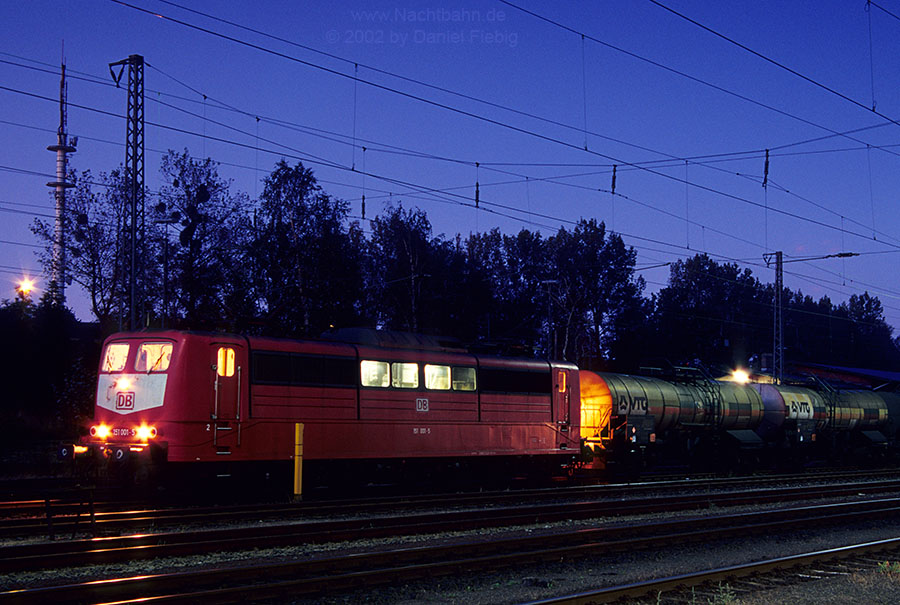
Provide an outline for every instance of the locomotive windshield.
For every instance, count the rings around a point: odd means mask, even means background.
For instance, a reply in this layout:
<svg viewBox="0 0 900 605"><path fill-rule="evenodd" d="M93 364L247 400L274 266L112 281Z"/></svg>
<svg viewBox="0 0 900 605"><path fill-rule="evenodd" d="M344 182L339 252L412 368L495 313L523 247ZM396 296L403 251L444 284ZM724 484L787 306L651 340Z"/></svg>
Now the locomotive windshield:
<svg viewBox="0 0 900 605"><path fill-rule="evenodd" d="M105 353L102 367L102 371L107 372L115 372L122 371L125 366L129 350L129 345L125 343L114 343L108 345Z"/></svg>
<svg viewBox="0 0 900 605"><path fill-rule="evenodd" d="M137 357L135 363L135 371L140 372L159 372L166 371L170 364L173 346L172 343L142 343L138 349Z"/></svg>

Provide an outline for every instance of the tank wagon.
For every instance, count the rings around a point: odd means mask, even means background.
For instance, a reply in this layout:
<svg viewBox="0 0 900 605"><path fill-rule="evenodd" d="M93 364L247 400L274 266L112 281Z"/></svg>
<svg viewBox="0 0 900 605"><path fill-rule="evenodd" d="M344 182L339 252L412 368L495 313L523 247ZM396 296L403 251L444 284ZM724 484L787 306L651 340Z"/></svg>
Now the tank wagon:
<svg viewBox="0 0 900 605"><path fill-rule="evenodd" d="M744 383L708 379L692 368L674 368L665 378L597 373L581 370L582 404L582 436L595 468L617 467L630 470L647 466L689 462L699 467L714 469L731 469L750 464L770 467L799 464L812 460L885 458L896 453L899 438L900 398L894 393L859 390L835 390L820 381L803 384Z"/></svg>

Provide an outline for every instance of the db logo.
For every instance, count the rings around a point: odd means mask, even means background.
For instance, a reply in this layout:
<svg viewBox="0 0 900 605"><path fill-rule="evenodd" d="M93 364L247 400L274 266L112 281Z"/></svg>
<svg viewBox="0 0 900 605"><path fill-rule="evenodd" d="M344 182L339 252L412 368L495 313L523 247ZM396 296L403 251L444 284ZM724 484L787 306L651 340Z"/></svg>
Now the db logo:
<svg viewBox="0 0 900 605"><path fill-rule="evenodd" d="M117 410L133 410L135 402L135 394L132 392L119 392L117 395L116 402L115 406Z"/></svg>
<svg viewBox="0 0 900 605"><path fill-rule="evenodd" d="M429 412L429 400L426 398L416 398L416 412Z"/></svg>

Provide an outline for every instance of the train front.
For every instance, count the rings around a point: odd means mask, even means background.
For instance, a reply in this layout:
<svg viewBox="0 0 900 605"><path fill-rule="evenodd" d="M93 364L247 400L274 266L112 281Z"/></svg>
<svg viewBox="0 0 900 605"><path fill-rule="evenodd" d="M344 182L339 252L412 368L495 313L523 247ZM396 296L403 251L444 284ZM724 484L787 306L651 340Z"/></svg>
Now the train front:
<svg viewBox="0 0 900 605"><path fill-rule="evenodd" d="M104 344L99 367L94 417L89 429L89 435L72 449L77 458L87 458L98 464L98 470L135 473L135 478L141 474L149 472L154 463L164 461L166 457L166 444L163 426L166 410L165 404L167 390L173 378L170 374L174 355L179 347L180 334L173 332L152 333L123 333L110 336Z"/></svg>

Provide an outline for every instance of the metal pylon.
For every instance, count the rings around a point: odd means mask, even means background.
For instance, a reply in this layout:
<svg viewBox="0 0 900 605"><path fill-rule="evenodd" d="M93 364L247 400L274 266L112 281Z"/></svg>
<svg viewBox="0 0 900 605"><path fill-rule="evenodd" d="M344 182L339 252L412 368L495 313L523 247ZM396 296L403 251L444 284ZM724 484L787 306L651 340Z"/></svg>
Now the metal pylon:
<svg viewBox="0 0 900 605"><path fill-rule="evenodd" d="M118 87L126 65L128 69L127 116L125 174L128 185L128 196L122 226L124 243L122 263L123 298L127 295L130 317L129 328L133 330L140 328L139 323L143 315L143 284L144 196L144 61L141 55L130 55L127 59L109 64L110 72ZM120 67L117 73L114 67Z"/></svg>
<svg viewBox="0 0 900 605"><path fill-rule="evenodd" d="M781 384L783 380L784 361L783 338L783 254L780 250L771 254L765 254L764 259L768 266L774 258L776 275L773 305L774 309L773 332L773 376L777 384Z"/></svg>

